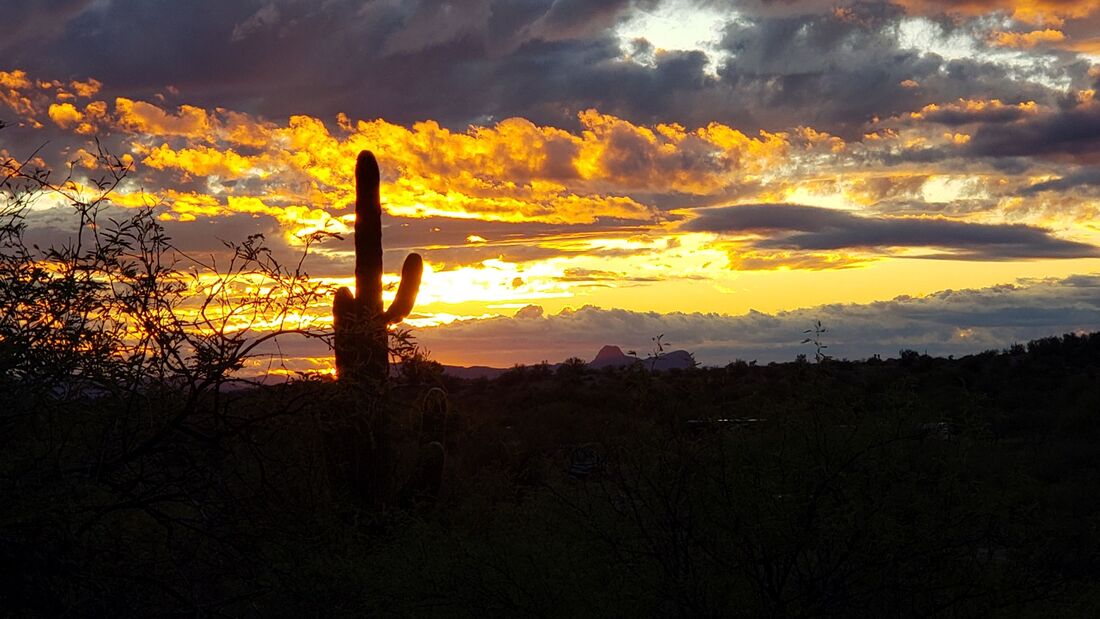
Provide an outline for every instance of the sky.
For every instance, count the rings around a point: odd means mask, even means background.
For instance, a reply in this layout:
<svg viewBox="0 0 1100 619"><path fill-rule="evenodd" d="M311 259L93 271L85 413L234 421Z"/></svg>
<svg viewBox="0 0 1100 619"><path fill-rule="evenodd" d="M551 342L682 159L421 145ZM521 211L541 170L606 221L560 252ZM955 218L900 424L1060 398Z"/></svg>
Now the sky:
<svg viewBox="0 0 1100 619"><path fill-rule="evenodd" d="M342 235L313 246L304 264L316 283L352 285L353 161L362 148L374 151L382 167L386 282L393 283L407 253L423 254L427 268L416 309L404 325L443 364L498 366L592 356L605 343L648 354L655 336L713 366L739 359L781 362L812 351L801 333L821 319L832 355L856 359L910 349L958 356L1054 334L1100 328L1100 0L464 0L268 0L171 2L155 0L34 0L20 4L0 46L0 157L37 159L87 185L97 176L96 141L133 168L112 199L117 210L151 206L178 248L191 254L216 256L230 242L261 232L278 258L294 262L311 231ZM60 241L73 233L71 211L54 199L36 202L31 222L42 241ZM282 349L294 368L330 371L332 355L316 342L287 342ZM318 303L303 320L331 321L327 306Z"/></svg>

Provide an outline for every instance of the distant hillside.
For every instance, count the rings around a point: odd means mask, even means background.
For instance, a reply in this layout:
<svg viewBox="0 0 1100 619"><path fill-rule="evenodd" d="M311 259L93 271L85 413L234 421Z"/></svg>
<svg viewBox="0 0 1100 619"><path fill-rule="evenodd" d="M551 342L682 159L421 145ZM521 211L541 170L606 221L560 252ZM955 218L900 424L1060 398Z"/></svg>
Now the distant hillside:
<svg viewBox="0 0 1100 619"><path fill-rule="evenodd" d="M443 370L446 375L452 376L457 378L468 379L486 378L491 380L496 378L508 370L500 368L496 368L485 366L469 366L471 367L443 365Z"/></svg>
<svg viewBox="0 0 1100 619"><path fill-rule="evenodd" d="M688 369L696 366L692 354L684 350L671 351L654 358L641 359L637 356L625 354L618 346L607 345L602 348L594 359L587 365L594 369L601 369L607 367L622 367L629 366L635 363L644 363L647 368L659 371L664 371L674 369Z"/></svg>
<svg viewBox="0 0 1100 619"><path fill-rule="evenodd" d="M612 345L605 345L599 351L593 360L586 365L590 368L595 369L627 367L636 363L642 363L649 369L656 371L665 371L675 369L688 369L696 366L693 355L689 352L684 350L677 350L662 354L658 357L642 359L634 355L625 354L620 347ZM458 378L469 379L483 378L494 379L506 372L507 368L496 368L484 366L474 366L468 367L443 365L445 374ZM556 370L562 363L549 365Z"/></svg>

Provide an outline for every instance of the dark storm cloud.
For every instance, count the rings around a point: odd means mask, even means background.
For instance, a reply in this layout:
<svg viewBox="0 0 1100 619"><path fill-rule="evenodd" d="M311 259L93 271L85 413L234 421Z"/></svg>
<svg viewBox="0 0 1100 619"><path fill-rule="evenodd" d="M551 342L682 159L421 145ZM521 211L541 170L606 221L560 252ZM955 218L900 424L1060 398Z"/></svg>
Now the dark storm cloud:
<svg viewBox="0 0 1100 619"><path fill-rule="evenodd" d="M17 7L8 7L3 11L6 15L4 30L4 39L0 44L0 51L4 53L34 44L36 39L53 38L63 31L68 21L86 10L93 4L93 0L40 0L33 3L22 3Z"/></svg>
<svg viewBox="0 0 1100 619"><path fill-rule="evenodd" d="M472 236L480 237L489 243L534 243L564 238L581 238L585 235L608 235L642 231L648 229L644 226L630 225L613 219L601 220L595 223L566 225L531 222L517 223L446 217L410 218L393 216L386 213L383 217L384 232L389 246L411 248L437 246L448 246L472 243L466 239Z"/></svg>
<svg viewBox="0 0 1100 619"><path fill-rule="evenodd" d="M862 248L914 247L947 249L953 253L942 258L974 260L998 260L1044 258L1076 258L1100 256L1100 247L1056 238L1047 230L1033 226L980 224L949 220L859 216L840 210L788 204L755 204L698 210L699 215L682 225L685 230L737 234L753 233L766 236L754 244L757 248L823 251Z"/></svg>
<svg viewBox="0 0 1100 619"><path fill-rule="evenodd" d="M921 50L903 49L897 27L904 12L886 2L863 2L835 12L834 2L682 2L685 12L703 5L745 12L727 25L722 45L728 56L715 68L700 50L656 51L640 42L636 48L641 63L625 57L613 27L639 10L651 10L670 0L470 0L466 2L377 0L367 3L352 0L194 1L106 0L94 3L64 2L38 20L51 26L35 29L35 36L0 41L0 51L8 64L51 78L96 76L112 94L148 99L166 93L169 105L183 103L260 113L274 118L303 112L329 120L338 111L360 118L382 117L403 124L431 118L453 128L519 115L541 123L575 128L577 112L592 107L637 123L674 121L691 126L717 121L748 129L784 129L805 124L849 137L860 135L865 121L964 96L1018 100L1050 98L1046 87L1012 77L1003 66L979 60L948 60ZM943 29L959 27L944 20Z"/></svg>
<svg viewBox="0 0 1100 619"><path fill-rule="evenodd" d="M947 60L932 52L904 47L898 29L901 10L878 2L856 5L849 14L828 13L766 18L729 24L721 45L732 55L719 70L723 85L731 92L753 100L754 118L762 125L780 124L798 116L803 124L826 129L847 137L859 137L869 121L919 109L926 103L949 101L961 98L998 98L1006 100L1043 100L1052 97L1048 88L1014 78L1005 67L979 58ZM944 34L952 34L953 24L937 24Z"/></svg>
<svg viewBox="0 0 1100 619"><path fill-rule="evenodd" d="M570 38L590 35L614 24L618 16L628 8L650 9L659 4L660 0L554 0L550 7L528 30L533 37L552 39Z"/></svg>
<svg viewBox="0 0 1100 619"><path fill-rule="evenodd" d="M299 113L328 116L340 111L364 118L382 117L404 123L430 118L457 125L491 116L521 115L568 102L569 94L530 101L524 90L547 78L560 83L570 75L620 56L616 41L606 31L625 10L654 5L652 0L577 1L573 0L477 1L459 3L425 0L419 2L335 0L323 3L301 0L234 2L211 0L184 3L114 0L57 18L55 33L26 46L0 43L6 62L48 76L94 76L126 96L151 98L171 85L180 89L182 102L210 107L219 106L277 116Z"/></svg>
<svg viewBox="0 0 1100 619"><path fill-rule="evenodd" d="M387 251L387 265L391 260L400 261L408 251L418 251L439 271L476 264L492 259L521 263L573 255L600 256L602 251L582 245L570 247L569 242L578 242L590 237L606 238L622 236L643 232L649 228L610 220L589 224L561 225L525 222L521 223L498 222L446 217L406 218L383 214L383 220ZM351 243L347 239L328 244L329 247L351 250Z"/></svg>
<svg viewBox="0 0 1100 619"><path fill-rule="evenodd" d="M1011 124L982 126L973 136L968 149L974 154L990 157L1036 157L1059 158L1090 162L1100 161L1100 104L1087 102L1065 109L1061 109L1033 116Z"/></svg>
<svg viewBox="0 0 1100 619"><path fill-rule="evenodd" d="M530 41L515 49L509 56L494 63L478 63L486 72L481 93L474 96L486 116L497 118L519 115L538 123L575 128L577 112L590 108L638 123L647 124L672 120L690 126L747 119L744 109L717 80L705 72L708 60L701 51L666 51L655 55L651 66L636 63L623 57L619 41L607 33L593 38L562 41Z"/></svg>
<svg viewBox="0 0 1100 619"><path fill-rule="evenodd" d="M1032 195L1044 192L1060 192L1080 188L1087 188L1093 191L1100 190L1100 168L1091 167L1081 169L1062 177L1055 179L1034 184L1025 188L1021 193L1025 195Z"/></svg>

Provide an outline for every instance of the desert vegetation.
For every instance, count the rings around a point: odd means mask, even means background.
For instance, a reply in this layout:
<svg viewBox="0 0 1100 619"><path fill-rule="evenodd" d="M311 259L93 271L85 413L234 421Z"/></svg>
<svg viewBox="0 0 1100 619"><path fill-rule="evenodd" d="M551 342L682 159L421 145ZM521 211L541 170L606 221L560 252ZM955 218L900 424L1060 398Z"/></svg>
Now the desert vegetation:
<svg viewBox="0 0 1100 619"><path fill-rule="evenodd" d="M273 384L251 381L242 370L279 337L333 338L331 329L293 319L301 308L329 303L334 291L311 285L300 267L277 264L258 236L227 246L230 263L207 264L175 251L149 208L109 221L100 212L127 166L101 152L102 178L91 195L24 162L6 160L0 178L0 371L0 608L13 616L779 616L1091 616L1100 610L1100 334L1069 334L952 360L901 350L897 358L848 361L825 356L819 324L809 339L817 360L764 365L739 361L726 366L659 372L644 364L595 371L577 360L560 366L518 366L494 380L461 380L446 375L402 334L384 345L403 362L372 382L302 374ZM26 208L42 196L59 197L73 208L80 233L69 246L40 249L26 242ZM343 366L378 369L377 355Z"/></svg>

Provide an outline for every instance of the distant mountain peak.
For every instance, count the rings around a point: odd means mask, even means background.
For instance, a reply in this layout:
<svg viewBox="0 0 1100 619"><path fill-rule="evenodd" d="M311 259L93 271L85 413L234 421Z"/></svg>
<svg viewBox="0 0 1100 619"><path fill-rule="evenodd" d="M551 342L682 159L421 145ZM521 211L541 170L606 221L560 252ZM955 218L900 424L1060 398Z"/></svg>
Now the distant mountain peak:
<svg viewBox="0 0 1100 619"><path fill-rule="evenodd" d="M619 346L611 345L604 345L599 351L595 358L592 362L593 364L604 361L618 361L626 356Z"/></svg>
<svg viewBox="0 0 1100 619"><path fill-rule="evenodd" d="M606 367L618 367L629 366L639 361L637 357L625 354L619 346L609 345L605 345L600 350L595 358L588 364L590 368L598 369Z"/></svg>

